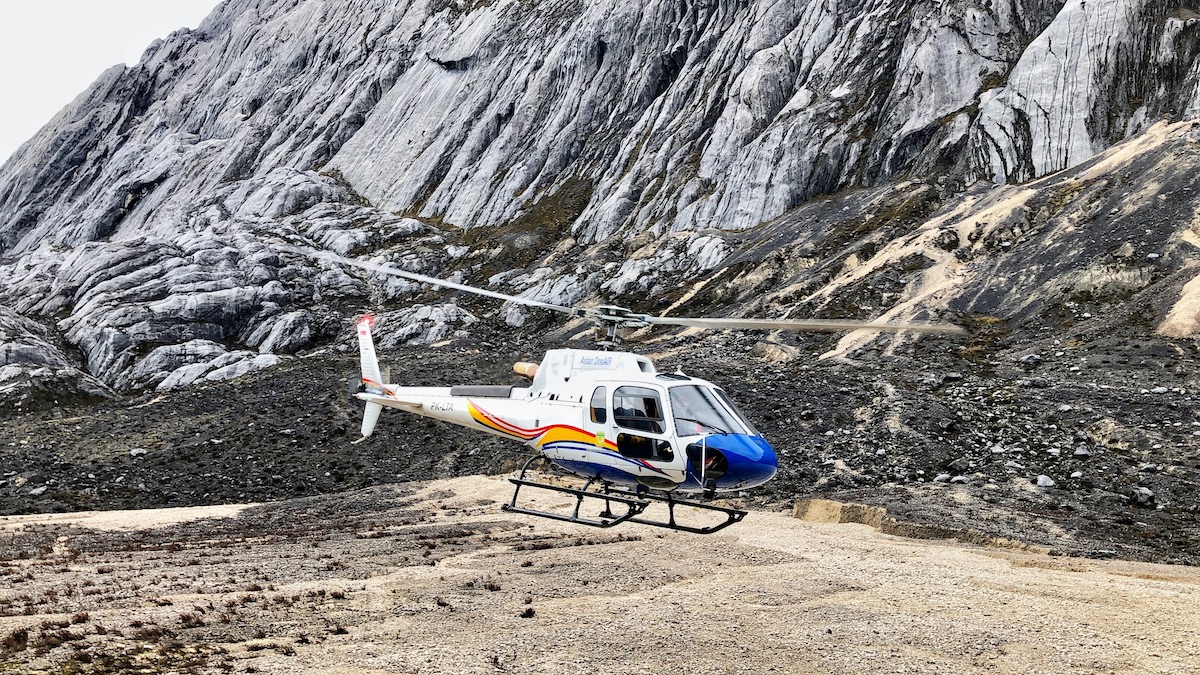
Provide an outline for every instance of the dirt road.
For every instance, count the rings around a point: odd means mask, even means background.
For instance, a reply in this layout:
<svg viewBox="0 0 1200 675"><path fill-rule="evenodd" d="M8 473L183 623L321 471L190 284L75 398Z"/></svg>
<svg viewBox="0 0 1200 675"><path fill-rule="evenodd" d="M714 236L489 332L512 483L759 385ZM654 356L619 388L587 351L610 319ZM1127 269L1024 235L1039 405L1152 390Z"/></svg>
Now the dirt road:
<svg viewBox="0 0 1200 675"><path fill-rule="evenodd" d="M784 514L753 512L742 523L707 538L633 525L605 531L505 514L498 509L510 492L501 478L471 477L393 486L242 508L0 518L0 672L60 671L70 662L85 672L117 672L420 673L643 673L1120 672L1191 673L1200 670L1200 568L1051 557L1043 554L892 537L865 526L807 523Z"/></svg>

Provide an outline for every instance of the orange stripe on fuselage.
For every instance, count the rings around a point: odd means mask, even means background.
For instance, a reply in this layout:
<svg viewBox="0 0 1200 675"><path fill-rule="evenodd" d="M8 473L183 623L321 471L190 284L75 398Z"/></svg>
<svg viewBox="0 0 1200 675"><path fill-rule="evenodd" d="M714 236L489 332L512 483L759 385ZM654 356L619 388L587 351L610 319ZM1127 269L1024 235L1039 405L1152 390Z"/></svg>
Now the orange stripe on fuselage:
<svg viewBox="0 0 1200 675"><path fill-rule="evenodd" d="M596 445L597 435L570 425L558 424L529 429L518 426L480 408L472 401L468 401L468 409L473 419L484 426L508 435L515 436L526 442L536 440L536 445L541 446L550 442L573 441L592 445ZM614 441L605 438L602 447L615 452L617 446Z"/></svg>

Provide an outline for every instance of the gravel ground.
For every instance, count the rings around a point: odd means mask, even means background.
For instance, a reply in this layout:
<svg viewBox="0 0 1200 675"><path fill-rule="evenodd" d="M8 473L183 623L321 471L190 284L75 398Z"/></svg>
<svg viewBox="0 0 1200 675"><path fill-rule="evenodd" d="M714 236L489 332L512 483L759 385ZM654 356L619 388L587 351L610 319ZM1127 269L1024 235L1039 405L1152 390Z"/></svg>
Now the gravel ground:
<svg viewBox="0 0 1200 675"><path fill-rule="evenodd" d="M612 532L506 516L497 506L510 495L509 483L497 477L470 477L365 489L241 508L4 517L1 521L0 660L8 672L530 673L989 672L1009 673L1196 672L1200 573L1192 567L1054 557L1027 551L889 536L868 527L802 521L780 513L754 511L738 526L707 538L635 526ZM543 507L566 506L557 496L544 496Z"/></svg>

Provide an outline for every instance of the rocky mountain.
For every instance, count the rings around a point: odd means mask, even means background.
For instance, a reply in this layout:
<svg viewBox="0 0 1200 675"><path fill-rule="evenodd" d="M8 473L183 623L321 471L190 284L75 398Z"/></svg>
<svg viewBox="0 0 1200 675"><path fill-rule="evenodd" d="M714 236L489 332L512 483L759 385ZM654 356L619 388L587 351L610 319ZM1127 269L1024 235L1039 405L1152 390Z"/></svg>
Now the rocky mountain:
<svg viewBox="0 0 1200 675"><path fill-rule="evenodd" d="M823 312L922 316L966 311L1004 318L1082 296L1121 299L1162 282L1178 293L1195 258L1194 131L1186 124L1149 130L1155 123L1188 121L1200 114L1200 14L1189 3L1130 0L1108 2L870 0L855 2L434 2L230 0L194 31L183 30L151 45L138 66L112 68L0 168L0 299L18 314L41 323L84 356L80 368L117 391L177 384L270 366L275 358L333 340L346 307L411 305L416 286L345 272L291 253L287 246L334 250L557 302L615 299L653 310L694 293L681 280L700 278L712 300L679 309L798 316ZM436 301L401 329L410 338L441 336L478 317ZM1194 303L1166 303L1151 319L1177 338L1196 335ZM9 349L7 381L37 379L48 357ZM1094 169L1028 183L1089 161L1099 152L1132 136L1133 144ZM29 343L34 332L14 324L4 332L10 344Z"/></svg>
<svg viewBox="0 0 1200 675"><path fill-rule="evenodd" d="M661 2L478 0L226 0L198 29L181 31L151 45L138 66L111 68L0 168L0 416L31 424L53 404L109 398L147 403L146 392L208 387L303 356L339 355L350 347L346 318L367 308L383 314L381 347L485 340L544 346L577 336L586 327L315 259L306 252L328 251L559 304L617 302L639 311L778 318L835 317L957 320L972 332L967 341L856 332L834 338L777 334L728 338L756 368L797 368L818 360L855 367L895 370L882 399L905 411L969 407L959 416L999 426L947 450L944 429L902 424L930 452L855 481L919 480L956 457L981 466L994 460L987 451L1006 429L1050 424L1019 402L1002 425L986 411L992 396L1057 373L1102 387L1165 388L1177 407L1160 415L1138 407L1139 390L1093 411L1120 427L1186 416L1196 409L1200 292L1200 7L1194 0L843 0ZM1137 434L1093 429L1081 419L1079 432L1135 453ZM667 351L727 343L682 333ZM959 379L908 377L931 369L975 377L976 394ZM1105 479L1110 491L1139 482L1135 466ZM843 413L831 410L822 423L793 433L825 433ZM791 400L755 395L758 415ZM1188 436L1171 460L1192 460ZM1118 411L1136 407L1138 422L1123 421Z"/></svg>

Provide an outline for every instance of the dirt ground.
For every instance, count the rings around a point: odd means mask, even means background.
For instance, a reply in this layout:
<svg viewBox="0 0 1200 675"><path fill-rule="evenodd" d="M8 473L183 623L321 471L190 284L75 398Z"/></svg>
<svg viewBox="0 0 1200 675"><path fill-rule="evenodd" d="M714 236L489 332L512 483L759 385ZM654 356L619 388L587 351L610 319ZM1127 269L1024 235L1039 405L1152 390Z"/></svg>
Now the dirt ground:
<svg viewBox="0 0 1200 675"><path fill-rule="evenodd" d="M511 487L501 476L400 484L258 505L144 511L10 516L0 521L0 672L469 673L836 673L928 672L1071 673L1118 672L1191 673L1199 670L1200 568L1054 556L1033 551L890 536L868 526L800 520L785 513L752 511L743 522L712 536L696 536L636 525L601 530L502 512ZM809 519L837 520L836 505L806 508ZM551 494L536 501L545 508L570 506Z"/></svg>

